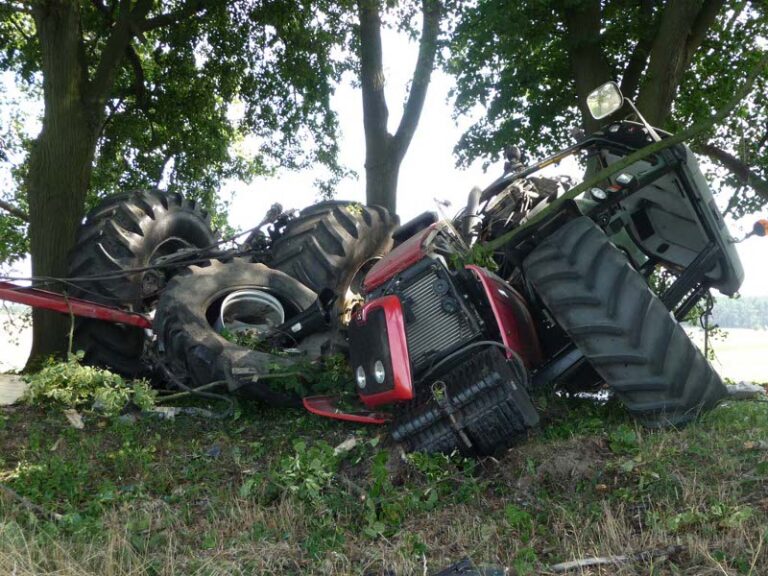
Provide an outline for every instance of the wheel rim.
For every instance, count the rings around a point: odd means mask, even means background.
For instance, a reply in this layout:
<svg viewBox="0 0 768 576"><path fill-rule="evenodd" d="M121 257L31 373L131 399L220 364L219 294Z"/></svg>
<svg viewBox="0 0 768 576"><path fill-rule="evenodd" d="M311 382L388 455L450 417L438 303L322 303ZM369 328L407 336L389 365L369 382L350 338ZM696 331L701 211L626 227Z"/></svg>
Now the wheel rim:
<svg viewBox="0 0 768 576"><path fill-rule="evenodd" d="M265 291L253 289L241 289L229 293L222 301L218 317L214 325L215 330L221 334L225 332L232 334L247 333L258 335L262 335L283 324L285 320L285 309L278 299Z"/></svg>

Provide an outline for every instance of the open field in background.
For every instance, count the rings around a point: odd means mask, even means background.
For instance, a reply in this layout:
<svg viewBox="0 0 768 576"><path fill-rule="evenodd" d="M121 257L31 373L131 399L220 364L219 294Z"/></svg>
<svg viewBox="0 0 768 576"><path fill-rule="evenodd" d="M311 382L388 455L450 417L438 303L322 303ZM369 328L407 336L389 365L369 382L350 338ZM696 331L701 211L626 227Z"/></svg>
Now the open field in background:
<svg viewBox="0 0 768 576"><path fill-rule="evenodd" d="M723 329L723 338L719 337L709 340L715 354L714 366L720 374L735 381L741 381L768 382L768 331L764 330L738 329ZM694 329L689 332L699 347L703 349L703 331Z"/></svg>

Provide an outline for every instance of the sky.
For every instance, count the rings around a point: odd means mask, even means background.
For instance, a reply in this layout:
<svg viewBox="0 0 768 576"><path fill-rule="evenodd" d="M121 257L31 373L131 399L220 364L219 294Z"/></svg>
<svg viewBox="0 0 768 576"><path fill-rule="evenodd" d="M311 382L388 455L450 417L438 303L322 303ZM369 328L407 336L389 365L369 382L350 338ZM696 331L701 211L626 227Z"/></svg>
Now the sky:
<svg viewBox="0 0 768 576"><path fill-rule="evenodd" d="M403 222L427 210L438 210L450 217L464 205L470 189L477 184L482 188L502 174L501 161L491 165L483 172L481 159L465 169L456 168L453 148L463 132L471 125L472 118L452 119L452 106L447 100L452 81L450 77L439 71L434 71L418 128L401 167L398 189L398 212ZM302 208L316 201L318 192L313 185L314 180L323 175L322 170L309 169L299 172L282 171L270 178L258 178L248 184L236 181L226 182L221 191L224 198L230 198L230 221L236 227L247 229L258 223L271 204L278 201L286 208ZM337 187L336 199L364 202L364 139L361 94L348 80L338 87L331 103L339 113L340 129L340 159L342 164L358 173L358 179L347 178ZM417 45L393 31L384 31L383 37L385 74L386 80L385 90L389 107L390 132L394 132L399 121L408 83L416 61ZM768 273L765 266L768 239L752 238L737 246L746 271L746 278L740 293L749 296L768 296ZM759 216L753 215L737 223L729 222L731 234L741 238ZM12 77L5 74L1 80L7 89L0 97L5 99L18 93L10 84ZM572 173L573 167L553 167L549 173ZM450 202L450 207L438 208L435 199ZM16 266L22 273L29 274L28 264ZM0 184L7 185L7 181L0 172Z"/></svg>

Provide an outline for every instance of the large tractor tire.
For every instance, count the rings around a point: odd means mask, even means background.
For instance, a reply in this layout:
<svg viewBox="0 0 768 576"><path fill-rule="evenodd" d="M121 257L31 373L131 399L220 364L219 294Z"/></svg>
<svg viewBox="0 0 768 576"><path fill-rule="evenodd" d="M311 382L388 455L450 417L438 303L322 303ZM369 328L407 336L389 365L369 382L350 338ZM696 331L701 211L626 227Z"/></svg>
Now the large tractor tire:
<svg viewBox="0 0 768 576"><path fill-rule="evenodd" d="M279 368L290 367L295 361L290 358L253 350L236 344L223 337L215 327L223 299L229 294L241 290L254 290L267 293L276 298L284 310L286 319L312 306L317 299L317 295L295 279L280 271L273 270L262 264L249 262L243 259L235 259L229 262L212 261L208 266L193 266L178 274L169 284L159 300L155 316L154 328L162 358L173 373L186 378L191 388L218 381L225 382L230 391L277 406L299 406L299 395L270 386L271 378L260 378Z"/></svg>
<svg viewBox="0 0 768 576"><path fill-rule="evenodd" d="M151 271L126 275L120 275L121 270L146 267L161 257L189 247L205 248L215 242L216 236L211 229L209 214L193 201L185 199L179 194L168 194L155 191L138 191L119 194L105 199L89 213L80 229L70 259L69 276L78 278L116 274L116 277L97 280L78 280L70 291L70 295L138 312L147 312L153 308L159 292L173 271ZM146 338L145 331L139 328L86 318L77 318L74 331L74 349L84 352L87 364L107 367L129 377L146 374L146 367L142 361Z"/></svg>
<svg viewBox="0 0 768 576"><path fill-rule="evenodd" d="M590 219L582 217L569 222L541 243L524 261L523 268L526 276L552 315L633 416L651 427L684 425L703 410L714 407L727 392L721 379L662 302L651 290L644 279L629 263L625 257Z"/></svg>
<svg viewBox="0 0 768 576"><path fill-rule="evenodd" d="M336 296L345 297L348 289L360 279L370 264L389 250L392 244L391 233L398 223L398 219L381 206L364 206L358 203L339 201L325 201L302 210L297 218L289 221L282 236L274 242L271 252L270 266L295 278L318 294L326 290L332 290Z"/></svg>

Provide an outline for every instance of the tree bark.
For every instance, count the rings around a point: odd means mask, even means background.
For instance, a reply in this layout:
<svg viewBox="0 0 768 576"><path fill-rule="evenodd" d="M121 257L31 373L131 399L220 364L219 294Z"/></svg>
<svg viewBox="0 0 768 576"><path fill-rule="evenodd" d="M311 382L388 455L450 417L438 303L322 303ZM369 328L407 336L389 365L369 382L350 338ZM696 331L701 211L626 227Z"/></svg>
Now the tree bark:
<svg viewBox="0 0 768 576"><path fill-rule="evenodd" d="M63 278L67 276L69 253L73 247L82 218L99 136L105 121L106 108L118 72L127 54L136 74L136 92L141 95L143 76L130 42L143 31L173 24L206 8L204 0L187 0L176 10L147 20L155 0L120 1L120 10L101 46L97 61L90 75L82 32L79 0L40 0L30 4L42 58L44 110L42 129L32 146L26 183L28 196L30 246L33 276L44 278ZM62 315L35 309L33 313L33 347L25 370L35 369L40 360L52 355L61 356L66 349L70 319ZM96 8L106 11L100 2L95 2ZM112 20L112 11L105 14Z"/></svg>
<svg viewBox="0 0 768 576"><path fill-rule="evenodd" d="M382 174L388 174L390 162L390 143L392 138L388 131L388 109L384 92L385 82L383 67L383 54L381 38L381 23L378 0L358 0L358 12L360 27L360 73L363 108L363 118L366 148L365 168L366 172L366 203L384 206L395 214L396 206L396 188L392 189L391 180L385 183L381 178Z"/></svg>
<svg viewBox="0 0 768 576"><path fill-rule="evenodd" d="M79 8L76 2L63 0L48 3L35 9L35 19L42 57L44 113L41 131L31 149L27 188L29 208L29 230L33 276L62 277L67 276L68 256L74 243L76 232L83 215L85 197L88 189L98 130L98 119L90 111L83 99L87 78L81 45ZM69 319L62 315L38 309L33 309L33 345L26 369L34 368L39 361L51 355L60 355L66 348Z"/></svg>
<svg viewBox="0 0 768 576"><path fill-rule="evenodd" d="M651 49L647 71L639 93L637 105L640 111L652 125L663 126L671 111L671 106L682 78L696 50L703 41L716 16L723 7L724 0L669 0L663 10L658 30Z"/></svg>
<svg viewBox="0 0 768 576"><path fill-rule="evenodd" d="M577 101L582 113L582 117L585 130L590 133L599 129L601 123L592 118L586 104L587 95L600 85L613 79L611 75L602 50L601 35L602 17L600 0L587 0L583 2L568 3L563 13L563 18L567 32L567 40L571 65L574 76Z"/></svg>
<svg viewBox="0 0 768 576"><path fill-rule="evenodd" d="M442 6L438 0L422 0L422 10L423 22L418 56L402 118L394 136L388 132L388 110L384 91L385 83L381 37L380 5L378 0L358 0L358 13L360 25L360 70L366 150L366 203L385 206L392 214L396 213L397 182L401 163L411 142L419 121L434 65Z"/></svg>

